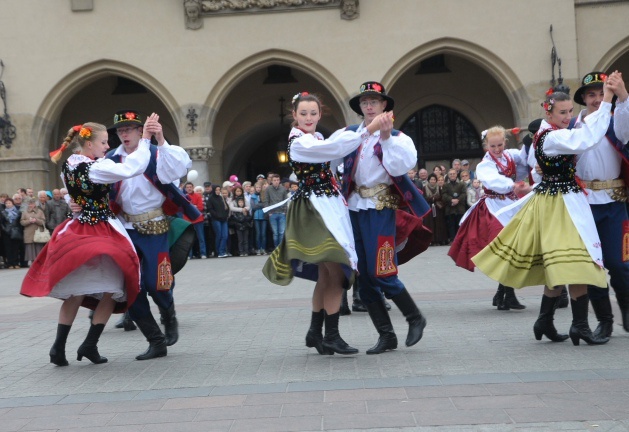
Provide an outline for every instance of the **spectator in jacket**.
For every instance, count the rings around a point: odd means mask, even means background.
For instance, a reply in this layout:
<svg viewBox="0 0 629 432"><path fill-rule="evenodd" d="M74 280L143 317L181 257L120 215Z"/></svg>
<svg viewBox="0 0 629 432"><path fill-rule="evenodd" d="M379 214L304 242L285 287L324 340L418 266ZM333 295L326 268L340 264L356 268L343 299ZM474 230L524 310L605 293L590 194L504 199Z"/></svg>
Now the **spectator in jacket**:
<svg viewBox="0 0 629 432"><path fill-rule="evenodd" d="M46 221L46 225L48 229L52 232L58 225L66 219L68 214L70 213L70 209L68 205L62 195L60 189L53 189L52 193L53 197L47 204L48 212Z"/></svg>
<svg viewBox="0 0 629 432"><path fill-rule="evenodd" d="M219 185L214 185L214 193L208 200L208 210L211 216L212 225L215 235L215 245L218 258L222 258L227 257L228 222L229 210L226 197L229 193L228 188L223 188ZM225 191L225 197L223 194Z"/></svg>
<svg viewBox="0 0 629 432"><path fill-rule="evenodd" d="M192 223L196 233L201 257L203 259L207 258L205 239L203 228L204 217L203 216L203 200L202 195L194 192L194 184L191 182L186 182L184 188L185 192L191 203L197 207L201 213L197 219L191 221L184 213L184 219L189 222ZM193 256L191 247L189 258Z"/></svg>

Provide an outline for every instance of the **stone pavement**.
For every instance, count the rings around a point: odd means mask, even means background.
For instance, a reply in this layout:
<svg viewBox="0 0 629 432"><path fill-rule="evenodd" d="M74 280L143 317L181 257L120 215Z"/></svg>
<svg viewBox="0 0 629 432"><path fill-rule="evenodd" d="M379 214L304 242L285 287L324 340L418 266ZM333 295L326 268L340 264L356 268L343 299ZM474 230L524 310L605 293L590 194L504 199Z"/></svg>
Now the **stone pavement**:
<svg viewBox="0 0 629 432"><path fill-rule="evenodd" d="M341 318L341 335L362 352L354 356L322 356L304 346L304 337L309 324L312 283L297 280L287 287L272 286L260 273L265 257L192 260L177 277L176 296L181 338L165 358L141 362L133 358L147 347L139 331L127 332L113 328L114 316L101 338L100 351L110 362L98 366L72 357L88 329L87 312L82 309L69 336L67 351L70 367L56 367L48 363L48 351L55 335L59 301L50 298L28 299L17 295L25 270L1 270L0 275L0 432L5 431L212 431L543 431L629 431L629 336L616 324L612 341L605 346L573 346L569 340L563 343L534 340L532 326L538 313L541 287L521 290L517 295L528 308L523 311L498 311L490 305L497 284L478 272L470 273L454 266L443 247L435 247L401 268L401 277L429 320L423 339L416 346L374 356L363 354L378 338L365 312ZM569 330L571 315L568 308L557 311L556 326L562 332ZM406 322L394 306L392 318L400 340L405 340Z"/></svg>

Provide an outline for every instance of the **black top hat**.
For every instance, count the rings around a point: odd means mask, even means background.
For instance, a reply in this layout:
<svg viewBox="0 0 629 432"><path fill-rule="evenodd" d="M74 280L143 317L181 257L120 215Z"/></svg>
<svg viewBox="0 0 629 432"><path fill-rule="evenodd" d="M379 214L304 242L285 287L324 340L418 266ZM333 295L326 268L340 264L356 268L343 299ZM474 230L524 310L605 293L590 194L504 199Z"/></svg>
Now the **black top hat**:
<svg viewBox="0 0 629 432"><path fill-rule="evenodd" d="M597 86L602 86L607 78L607 74L600 72L591 72L583 77L582 81L582 85L575 93L573 98L575 102L579 104L584 106L586 105L583 99L583 93L589 88Z"/></svg>
<svg viewBox="0 0 629 432"><path fill-rule="evenodd" d="M114 116L113 126L111 126L111 129L116 129L120 127L131 126L143 126L144 123L139 112L134 110L120 110L115 113Z"/></svg>
<svg viewBox="0 0 629 432"><path fill-rule="evenodd" d="M360 107L360 98L364 96L379 96L383 98L387 103L384 111L389 111L393 109L394 105L394 99L387 95L384 86L380 83L373 81L369 81L364 83L360 87L359 94L350 99L349 104L353 111L362 117L363 113Z"/></svg>

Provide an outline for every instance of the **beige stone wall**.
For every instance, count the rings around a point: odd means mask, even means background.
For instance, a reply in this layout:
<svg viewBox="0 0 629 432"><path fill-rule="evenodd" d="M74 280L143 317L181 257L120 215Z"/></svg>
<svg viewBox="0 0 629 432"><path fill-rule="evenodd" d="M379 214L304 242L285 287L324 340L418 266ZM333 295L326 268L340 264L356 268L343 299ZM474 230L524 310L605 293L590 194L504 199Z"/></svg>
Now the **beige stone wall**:
<svg viewBox="0 0 629 432"><path fill-rule="evenodd" d="M575 90L580 76L594 65L606 66L626 58L629 47L626 28L629 1L575 4L575 0L361 0L359 19L342 21L339 9L207 17L199 31L185 28L182 0L94 0L92 11L72 12L69 1L3 0L0 9L0 37L3 47L0 55L6 67L1 79L6 84L9 112L19 134L11 149L0 147L0 190L12 190L27 183L38 190L57 180L58 169L45 160L70 125L87 119L108 123L115 109L133 107L149 111L155 106L164 112L163 117L172 141L185 147L214 146L215 154L204 167L212 181L223 180L227 170L238 169L239 162L255 153L255 143L269 138L279 126L277 99L280 94L286 98L300 90L321 92L332 112L321 124L328 131L359 119L346 105L363 80L381 80L396 99L396 125L416 111L435 102L461 111L479 131L496 123L508 126L523 126L542 113L539 104L550 78L550 39L548 31L551 23L566 82ZM115 97L108 95L107 81L115 75L139 81L151 91L147 97ZM300 83L278 87L260 85L270 64L291 65ZM420 61L436 54L446 54L453 72L445 76L415 76ZM185 115L190 107L199 114L197 132L189 132Z"/></svg>

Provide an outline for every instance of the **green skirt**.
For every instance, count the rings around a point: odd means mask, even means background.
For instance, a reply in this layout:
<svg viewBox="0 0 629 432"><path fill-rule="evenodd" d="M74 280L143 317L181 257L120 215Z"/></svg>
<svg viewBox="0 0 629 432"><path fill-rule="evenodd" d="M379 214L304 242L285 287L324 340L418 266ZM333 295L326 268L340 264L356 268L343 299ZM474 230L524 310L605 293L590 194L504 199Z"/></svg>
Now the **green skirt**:
<svg viewBox="0 0 629 432"><path fill-rule="evenodd" d="M271 253L264 266L262 272L269 281L278 285L287 286L292 280L294 276L314 281L318 280L318 263L327 262L339 263L343 268L346 278L344 288L350 288L356 275L351 266L347 254L328 229L322 217L312 204L309 199L297 199L289 203L286 220L286 227L283 240L277 248Z"/></svg>
<svg viewBox="0 0 629 432"><path fill-rule="evenodd" d="M549 287L567 284L587 284L607 288L607 272L596 264L588 252L568 212L561 193L553 196L537 194L530 199L491 243L471 259L475 265L489 277L507 286L518 288L528 286L545 285Z"/></svg>

